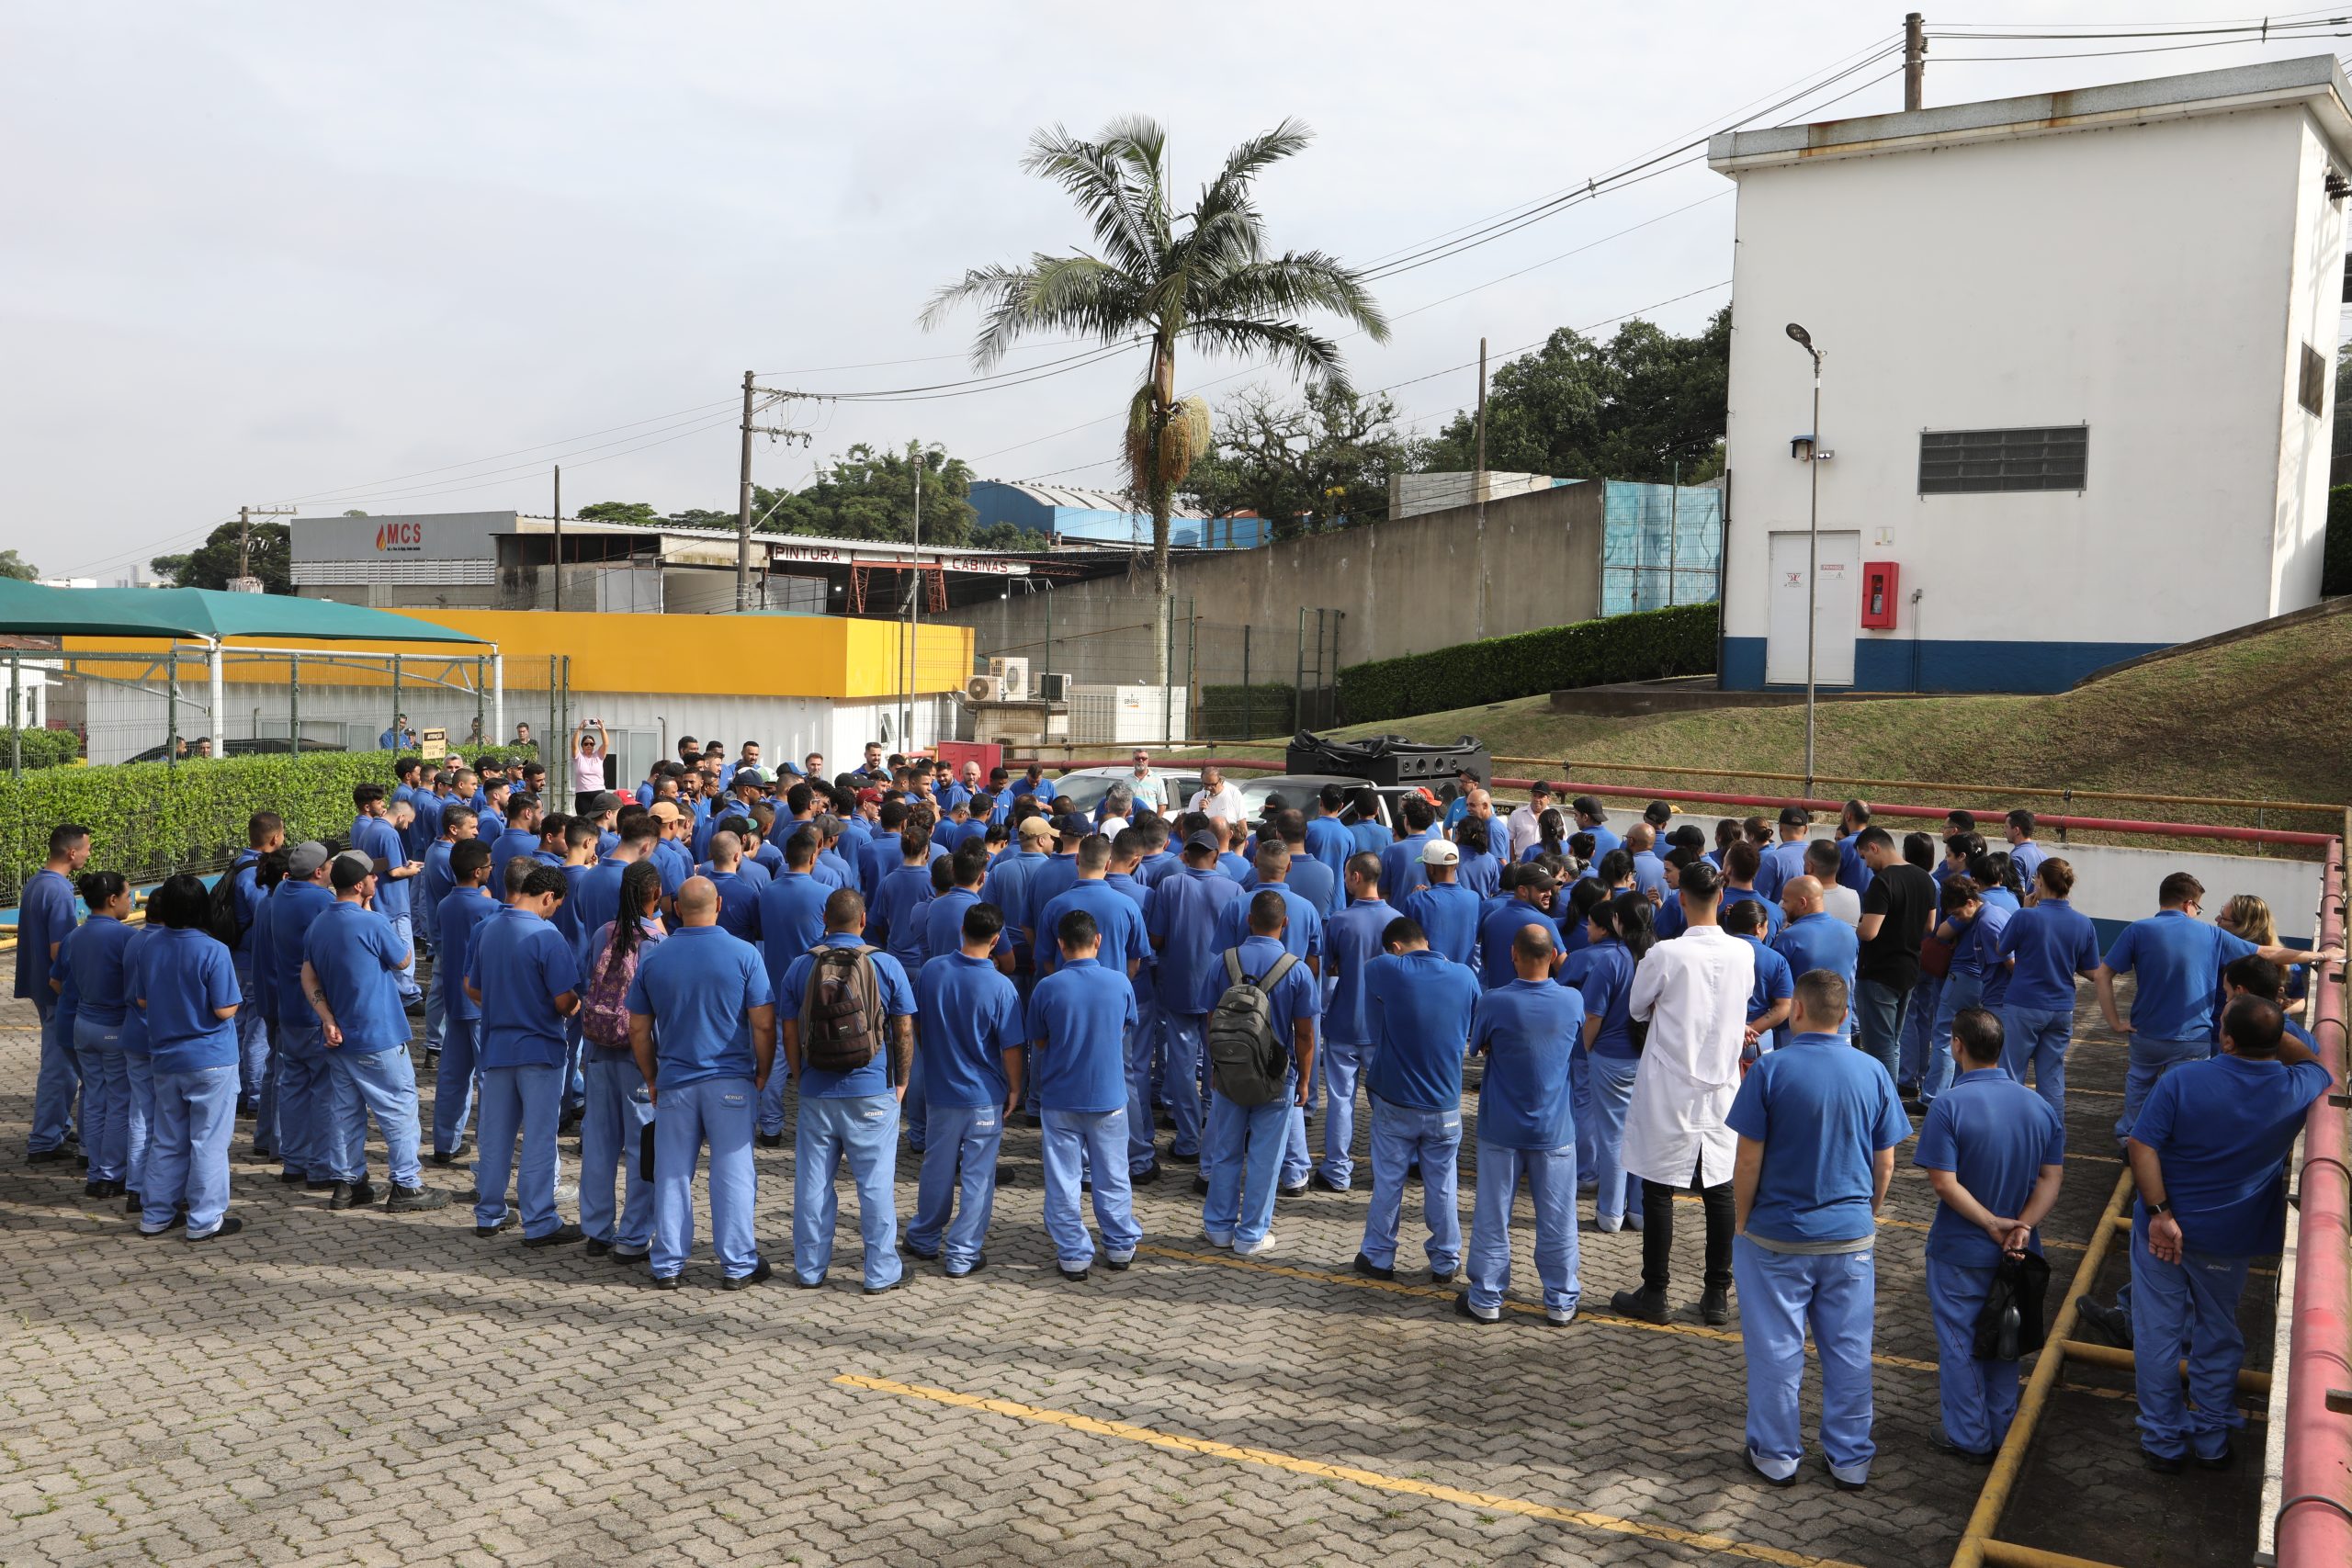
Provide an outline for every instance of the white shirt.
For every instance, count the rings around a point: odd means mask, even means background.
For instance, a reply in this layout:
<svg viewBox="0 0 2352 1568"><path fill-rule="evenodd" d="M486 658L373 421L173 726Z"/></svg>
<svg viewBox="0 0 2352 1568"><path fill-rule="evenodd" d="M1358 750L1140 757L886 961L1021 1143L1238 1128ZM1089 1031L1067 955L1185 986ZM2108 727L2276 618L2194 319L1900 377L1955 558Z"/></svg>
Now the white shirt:
<svg viewBox="0 0 2352 1568"><path fill-rule="evenodd" d="M1825 912L1850 926L1857 926L1861 914L1860 897L1853 889L1833 883L1825 889Z"/></svg>
<svg viewBox="0 0 2352 1568"><path fill-rule="evenodd" d="M1530 806L1521 806L1511 812L1507 824L1510 835L1510 861L1515 863L1526 849L1537 843L1541 840L1540 815Z"/></svg>
<svg viewBox="0 0 2352 1568"><path fill-rule="evenodd" d="M1231 823L1240 821L1246 809L1240 792L1227 780L1214 794L1205 788L1196 791L1190 803L1190 809Z"/></svg>
<svg viewBox="0 0 2352 1568"><path fill-rule="evenodd" d="M605 787L605 761L602 752L587 753L575 752L573 756L573 788L575 793L602 792Z"/></svg>
<svg viewBox="0 0 2352 1568"><path fill-rule="evenodd" d="M1148 770L1141 776L1132 773L1121 781L1129 788L1134 805L1138 807L1148 807L1156 813L1164 813L1166 795L1165 781L1156 772Z"/></svg>
<svg viewBox="0 0 2352 1568"><path fill-rule="evenodd" d="M1692 926L1675 940L1657 943L1641 959L1629 997L1629 1016L1650 1024L1627 1111L1622 1147L1623 1168L1644 1179L1679 1189L1690 1186L1695 1170L1702 1186L1730 1181L1737 1138L1724 1123L1739 1086L1747 1000L1754 986L1754 950L1715 926Z"/></svg>

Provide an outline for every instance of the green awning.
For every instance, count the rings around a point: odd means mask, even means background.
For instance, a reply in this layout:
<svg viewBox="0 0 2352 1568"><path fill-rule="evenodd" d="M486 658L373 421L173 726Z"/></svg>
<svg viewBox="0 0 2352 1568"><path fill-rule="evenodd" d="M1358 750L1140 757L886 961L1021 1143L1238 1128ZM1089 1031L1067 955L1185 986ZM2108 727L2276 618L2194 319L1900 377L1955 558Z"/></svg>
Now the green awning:
<svg viewBox="0 0 2352 1568"><path fill-rule="evenodd" d="M313 639L394 644L419 643L485 644L487 639L411 617L326 601L276 594L233 592L197 589L92 589L51 587L18 580L0 579L0 633L71 637Z"/></svg>

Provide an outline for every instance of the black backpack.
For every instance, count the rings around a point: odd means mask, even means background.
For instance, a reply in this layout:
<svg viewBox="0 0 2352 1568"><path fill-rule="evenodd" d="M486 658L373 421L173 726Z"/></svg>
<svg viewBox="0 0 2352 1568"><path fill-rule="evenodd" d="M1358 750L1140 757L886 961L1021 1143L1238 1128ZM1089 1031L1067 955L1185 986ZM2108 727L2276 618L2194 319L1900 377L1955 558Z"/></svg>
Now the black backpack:
<svg viewBox="0 0 2352 1568"><path fill-rule="evenodd" d="M253 864L234 868L217 878L209 892L208 931L220 942L233 951L240 943L250 928L250 922L242 919L236 890L236 879L241 871L254 869Z"/></svg>
<svg viewBox="0 0 2352 1568"><path fill-rule="evenodd" d="M1270 1103L1282 1097L1290 1059L1288 1045L1272 1015L1270 993L1298 963L1296 955L1284 952L1261 977L1245 975L1238 948L1223 953L1228 984L1206 1022L1204 1035L1216 1090L1238 1106L1248 1108Z"/></svg>

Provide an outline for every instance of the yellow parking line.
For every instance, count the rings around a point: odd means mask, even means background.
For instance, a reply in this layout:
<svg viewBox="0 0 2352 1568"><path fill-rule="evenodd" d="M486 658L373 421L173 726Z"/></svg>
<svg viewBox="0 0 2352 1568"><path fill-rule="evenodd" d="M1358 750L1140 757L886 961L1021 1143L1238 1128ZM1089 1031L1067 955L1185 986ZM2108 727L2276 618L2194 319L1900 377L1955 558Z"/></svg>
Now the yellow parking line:
<svg viewBox="0 0 2352 1568"><path fill-rule="evenodd" d="M1296 1457L1267 1450L1239 1447L1130 1424L877 1378L842 1374L833 1383L1135 1442L1171 1451L1273 1469L1328 1481L1341 1481L1381 1491L1411 1495L1495 1514L1513 1514L1609 1534L1634 1537L1790 1568L1853 1568L1852 1564L1661 1524L1557 1506Z"/></svg>

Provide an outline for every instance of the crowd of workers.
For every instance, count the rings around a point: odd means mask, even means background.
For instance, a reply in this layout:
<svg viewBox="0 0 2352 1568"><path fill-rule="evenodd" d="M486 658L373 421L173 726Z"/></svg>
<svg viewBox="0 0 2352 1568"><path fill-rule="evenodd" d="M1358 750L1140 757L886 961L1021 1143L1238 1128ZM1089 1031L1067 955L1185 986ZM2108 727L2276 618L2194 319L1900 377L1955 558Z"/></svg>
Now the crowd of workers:
<svg viewBox="0 0 2352 1568"><path fill-rule="evenodd" d="M1825 838L1802 808L1703 828L1657 802L1620 837L1598 802L1539 786L1507 818L1472 774L1447 799L1329 786L1251 819L1215 770L1182 801L1145 753L1091 812L1071 810L1042 770L949 773L870 747L854 770L724 757L688 739L627 799L577 761L576 811L548 810L538 769L396 761L397 787L358 786L348 850L288 842L276 813L254 814L247 850L215 887L175 874L153 892L140 924L120 875L89 869L90 834L62 824L19 910L16 995L33 1001L43 1031L29 1160L82 1165L89 1198L122 1198L141 1235L208 1242L241 1228L228 1208L234 1122L252 1117L252 1155L337 1210L373 1203L366 1129L382 1135L390 1213L447 1207L424 1171L473 1169L472 1234L585 1249L674 1290L695 1248L696 1167L724 1289L773 1278L754 1237L757 1148L795 1146L791 1281L821 1288L834 1259L838 1176L854 1184L866 1293L898 1288L907 1255L962 1279L984 1268L1006 1122L1040 1127L1046 1224L1064 1280L1129 1268L1142 1238L1132 1193L1189 1168L1208 1245L1272 1254L1277 1201L1352 1190L1366 1108L1370 1195L1355 1271L1396 1278L1406 1203L1418 1194L1421 1263L1474 1325L1504 1316L1516 1193L1530 1194L1542 1323L1566 1325L1580 1312L1579 1193L1598 1232L1641 1231L1643 1275L1608 1310L1667 1323L1676 1194L1698 1197L1705 1233L1699 1320L1739 1325L1748 1368L1747 1464L1769 1483L1792 1484L1804 1450L1798 1393L1809 1334L1823 1369L1820 1444L1837 1486L1868 1482L1876 1223L1905 1140L1937 1191L1926 1279L1942 1377L1941 1450L1989 1463L2018 1405L2017 1344L1985 1326L2028 1284L2064 1172L2064 1066L2080 979L2132 1048L2118 1138L2137 1180L2128 1295L2084 1315L2116 1339L2163 1348L2136 1374L2143 1454L2159 1470L2229 1464L2246 1265L2281 1245L2286 1158L2306 1108L2330 1086L2292 1012L2304 969L2341 956L2283 948L2259 899L2235 898L2210 923L2193 875L2163 877L2155 910L2106 945L2071 901L2075 873L2013 811L1994 847L1966 813L1898 840L1857 800ZM1474 1200L1465 1244L1456 1198L1465 1064L1478 1063ZM578 1221L557 1210L559 1138L578 1133ZM916 1209L902 1228L894 1193L901 1136L919 1167ZM419 1020L435 1089L427 1116L412 1049ZM2113 983L2134 978L2128 1022Z"/></svg>

